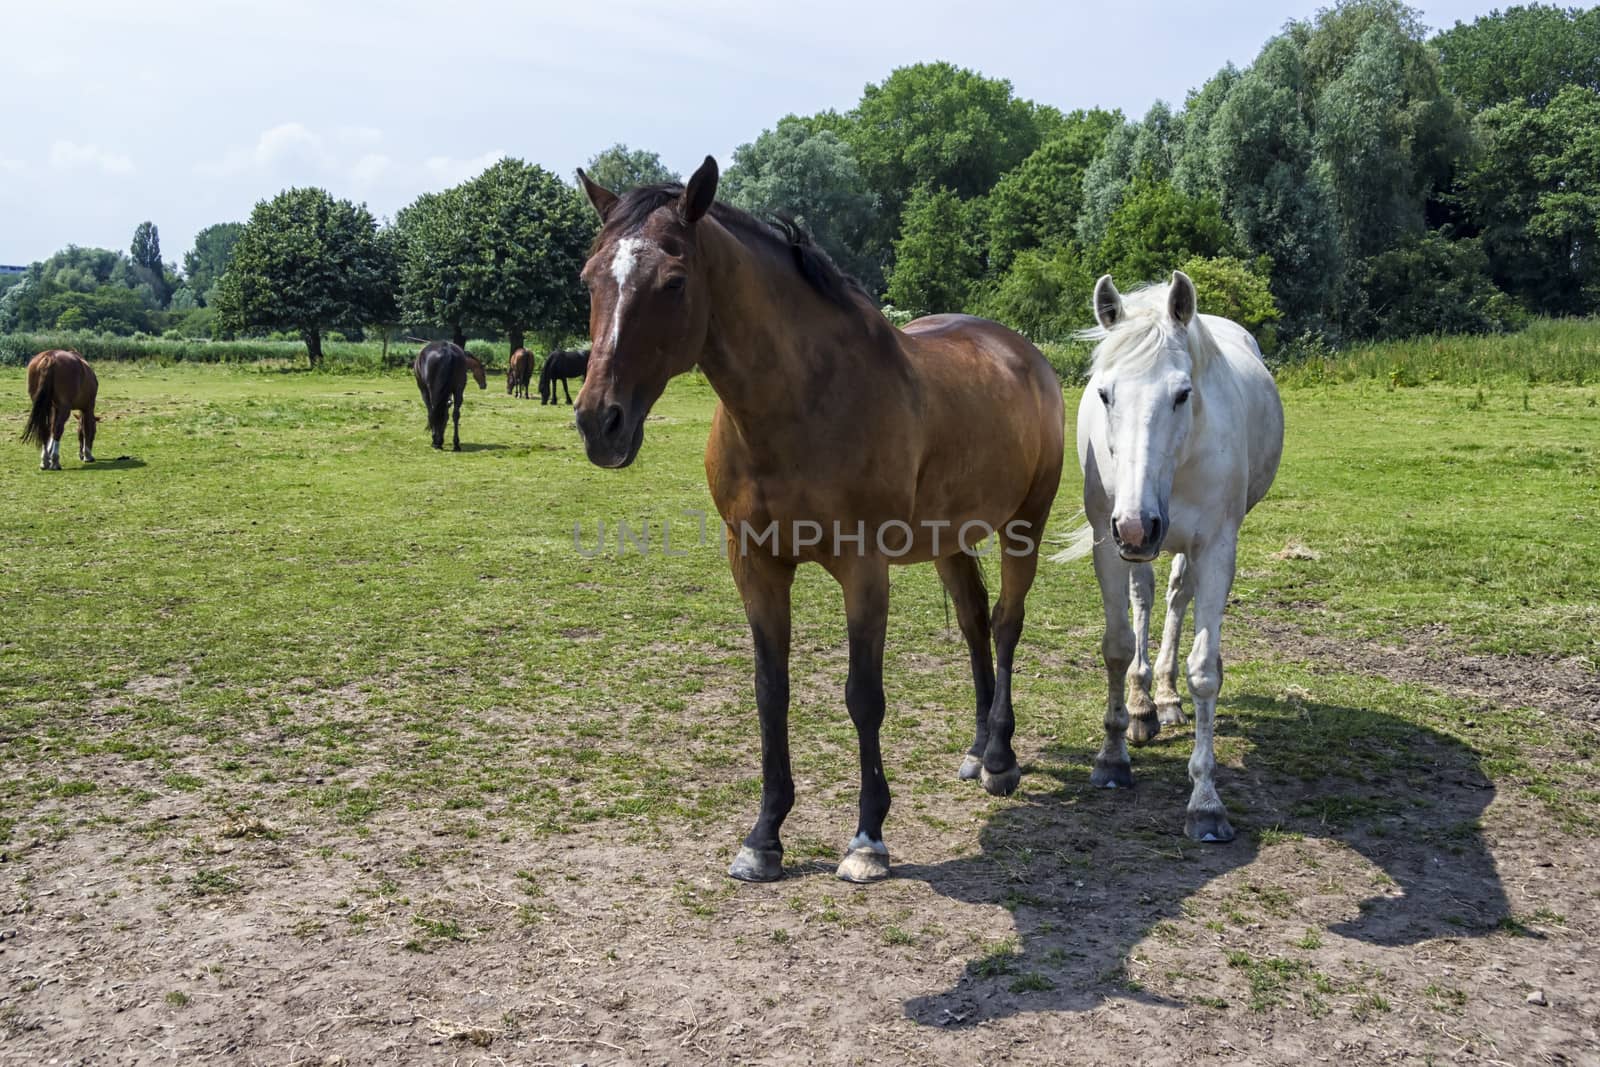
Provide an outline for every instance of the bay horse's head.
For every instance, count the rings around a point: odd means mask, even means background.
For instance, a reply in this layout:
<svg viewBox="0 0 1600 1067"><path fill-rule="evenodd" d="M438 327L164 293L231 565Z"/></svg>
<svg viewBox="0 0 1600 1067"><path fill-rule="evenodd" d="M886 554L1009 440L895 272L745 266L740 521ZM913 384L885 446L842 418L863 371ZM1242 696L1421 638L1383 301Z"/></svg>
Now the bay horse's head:
<svg viewBox="0 0 1600 1067"><path fill-rule="evenodd" d="M635 459L642 443L645 417L672 377L692 369L704 349L710 314L710 294L704 257L698 254L697 227L713 205L718 181L718 165L709 155L684 187L674 184L643 187L619 196L592 181L581 169L577 172L586 194L604 224L581 274L590 294L591 349L587 375L575 407L576 422L590 461L602 467L623 468Z"/></svg>
<svg viewBox="0 0 1600 1067"><path fill-rule="evenodd" d="M1106 274L1095 285L1093 303L1099 329L1089 333L1102 338L1095 351L1086 396L1095 395L1103 409L1105 443L1111 456L1098 464L1103 480L1112 493L1109 533L1123 558L1141 563L1156 558L1169 527L1168 506L1174 478L1200 401L1195 395L1197 374L1216 346L1196 315L1196 290L1188 275L1175 270L1169 286L1154 286L1131 293L1126 301Z"/></svg>
<svg viewBox="0 0 1600 1067"><path fill-rule="evenodd" d="M466 365L480 389L486 388L486 373L483 364L469 353L466 357Z"/></svg>

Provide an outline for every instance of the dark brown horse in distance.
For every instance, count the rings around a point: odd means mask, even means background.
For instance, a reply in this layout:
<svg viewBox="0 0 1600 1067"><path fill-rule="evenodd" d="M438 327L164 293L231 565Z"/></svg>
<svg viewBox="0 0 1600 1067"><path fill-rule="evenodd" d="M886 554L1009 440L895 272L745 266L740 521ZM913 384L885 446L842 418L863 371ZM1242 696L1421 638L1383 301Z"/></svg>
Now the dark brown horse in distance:
<svg viewBox="0 0 1600 1067"><path fill-rule="evenodd" d="M60 441L70 415L75 409L78 415L79 458L84 463L94 462L92 451L97 421L94 411L98 385L96 375L85 359L76 352L65 350L48 350L36 354L28 364L27 375L31 409L22 440L41 443L41 470L60 470Z"/></svg>
<svg viewBox="0 0 1600 1067"><path fill-rule="evenodd" d="M534 360L532 353L523 348L519 348L511 355L507 373L507 392L515 397L528 399Z"/></svg>
<svg viewBox="0 0 1600 1067"><path fill-rule="evenodd" d="M604 224L581 275L591 294L592 357L574 415L590 461L602 467L626 467L640 451L648 413L671 379L698 365L719 397L704 460L711 494L727 528L727 551L753 636L763 775L761 812L728 872L737 879L768 881L782 876L781 826L795 799L788 740L791 587L798 564L814 561L843 587L850 658L845 702L858 735L860 768L859 821L837 874L850 881L874 881L890 873L882 826L891 801L878 739L886 708L882 674L892 563L933 562L957 609L976 689L976 734L959 772L999 796L1015 790L1021 774L1013 748L1012 669L1029 589L1063 463L1064 407L1060 384L1042 354L1022 337L997 323L960 315L934 315L895 330L864 291L839 271L798 226L781 219L772 225L714 200L719 170L709 156L686 185L650 185L618 196L578 174ZM977 552L992 532L1003 586L991 616Z"/></svg>
<svg viewBox="0 0 1600 1067"><path fill-rule="evenodd" d="M434 449L442 449L446 422L453 416L453 449L460 452L459 425L460 411L467 377L470 372L480 389L486 388L486 375L482 364L455 344L445 341L434 341L425 346L413 362L414 373L428 413L428 421Z"/></svg>
<svg viewBox="0 0 1600 1067"><path fill-rule="evenodd" d="M570 378L583 378L586 374L590 352L552 351L546 357L541 369L539 386L542 404L556 404L555 387L558 380L569 407L573 402L567 382Z"/></svg>

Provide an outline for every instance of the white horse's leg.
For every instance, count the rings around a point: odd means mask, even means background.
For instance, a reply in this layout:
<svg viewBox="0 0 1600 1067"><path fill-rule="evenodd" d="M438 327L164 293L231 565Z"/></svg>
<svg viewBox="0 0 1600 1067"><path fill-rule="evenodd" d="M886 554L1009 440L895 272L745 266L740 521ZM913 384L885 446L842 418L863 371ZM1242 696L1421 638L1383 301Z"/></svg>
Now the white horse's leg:
<svg viewBox="0 0 1600 1067"><path fill-rule="evenodd" d="M1102 538L1094 544L1093 557L1096 576L1100 586L1106 625L1102 646L1108 685L1104 743L1094 762L1091 778L1091 785L1108 788L1132 788L1133 782L1125 736L1128 725L1128 711L1125 701L1126 677L1135 652L1135 636L1129 620L1130 565L1121 559L1110 538Z"/></svg>
<svg viewBox="0 0 1600 1067"><path fill-rule="evenodd" d="M1177 688L1178 654L1184 618L1193 595L1192 573L1185 555L1177 554L1173 559L1167 594L1167 608L1161 644L1155 667L1156 679L1155 705L1161 725L1182 726L1186 722L1181 705L1181 698Z"/></svg>
<svg viewBox="0 0 1600 1067"><path fill-rule="evenodd" d="M1129 720L1126 739L1139 746L1157 737L1161 725L1150 689L1152 674L1149 651L1149 625L1154 596L1154 575L1152 566L1146 563L1132 565L1129 574L1129 588L1133 611L1133 627L1135 638L1135 656L1127 677L1130 689L1128 697Z"/></svg>
<svg viewBox="0 0 1600 1067"><path fill-rule="evenodd" d="M1208 545L1189 562L1194 569L1194 643L1187 661L1187 679L1195 716L1195 747L1189 765L1193 788L1186 815L1186 834L1197 841L1229 842L1235 835L1214 784L1215 760L1213 741L1216 703L1221 686L1223 669L1220 651L1220 633L1222 618L1234 574L1235 554L1234 531L1229 531L1219 543Z"/></svg>

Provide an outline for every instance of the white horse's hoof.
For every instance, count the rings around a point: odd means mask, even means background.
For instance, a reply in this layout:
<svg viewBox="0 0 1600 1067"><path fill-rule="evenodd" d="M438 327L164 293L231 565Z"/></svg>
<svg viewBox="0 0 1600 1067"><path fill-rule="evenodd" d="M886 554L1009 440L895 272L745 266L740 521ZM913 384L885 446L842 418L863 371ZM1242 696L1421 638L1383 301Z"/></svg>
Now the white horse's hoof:
<svg viewBox="0 0 1600 1067"><path fill-rule="evenodd" d="M740 851L728 871L729 876L738 880L752 882L770 882L778 880L782 874L782 850L756 850L746 846L741 846Z"/></svg>
<svg viewBox="0 0 1600 1067"><path fill-rule="evenodd" d="M889 877L890 871L888 852L879 852L870 847L852 849L840 864L837 870L837 877L846 882L862 884L880 881Z"/></svg>
<svg viewBox="0 0 1600 1067"><path fill-rule="evenodd" d="M1185 829L1186 835L1193 840L1209 843L1227 843L1234 839L1235 833L1228 820L1225 811L1220 808L1214 811L1192 811L1187 813Z"/></svg>
<svg viewBox="0 0 1600 1067"><path fill-rule="evenodd" d="M1017 789L1022 774L1020 766L1014 766L1008 770L998 773L992 773L985 768L981 772L981 782L984 788L989 794L999 797L1009 796Z"/></svg>
<svg viewBox="0 0 1600 1067"><path fill-rule="evenodd" d="M969 754L964 757L958 772L958 779L963 780L974 780L979 778L982 770L982 762L980 757Z"/></svg>
<svg viewBox="0 0 1600 1067"><path fill-rule="evenodd" d="M1157 714L1160 724L1166 726L1181 726L1186 724L1187 720L1183 712L1181 702L1175 701L1169 703L1157 703Z"/></svg>
<svg viewBox="0 0 1600 1067"><path fill-rule="evenodd" d="M1113 762L1097 758L1092 769L1090 781L1092 786L1099 788L1116 789L1132 789L1134 785L1130 762L1125 761Z"/></svg>
<svg viewBox="0 0 1600 1067"><path fill-rule="evenodd" d="M1159 734L1162 725L1155 708L1152 706L1140 712L1131 711L1125 735L1128 742L1137 745L1143 745L1155 739Z"/></svg>

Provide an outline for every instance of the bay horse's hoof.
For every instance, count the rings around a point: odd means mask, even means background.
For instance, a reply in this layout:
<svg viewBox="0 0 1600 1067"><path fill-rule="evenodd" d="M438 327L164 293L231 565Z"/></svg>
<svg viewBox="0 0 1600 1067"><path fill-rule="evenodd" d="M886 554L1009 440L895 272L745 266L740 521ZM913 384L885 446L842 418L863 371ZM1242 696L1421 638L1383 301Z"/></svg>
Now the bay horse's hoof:
<svg viewBox="0 0 1600 1067"><path fill-rule="evenodd" d="M1169 703L1157 703L1157 713L1160 724L1168 726L1181 726L1186 724L1187 720L1183 712L1181 702L1175 700Z"/></svg>
<svg viewBox="0 0 1600 1067"><path fill-rule="evenodd" d="M889 857L886 850L878 851L881 845L875 847L869 844L850 850L837 869L837 877L846 882L862 884L880 881L890 876Z"/></svg>
<svg viewBox="0 0 1600 1067"><path fill-rule="evenodd" d="M750 882L770 882L778 880L782 874L782 850L756 850L743 845L728 872L733 879Z"/></svg>
<svg viewBox="0 0 1600 1067"><path fill-rule="evenodd" d="M983 787L990 794L997 797L1009 796L1017 789L1022 774L1020 766L1014 766L1009 769L998 773L991 773L987 768L982 768L980 777Z"/></svg>
<svg viewBox="0 0 1600 1067"><path fill-rule="evenodd" d="M1130 763L1126 761L1114 762L1097 758L1092 769L1090 780L1091 785L1098 788L1112 788L1133 789L1134 783Z"/></svg>
<svg viewBox="0 0 1600 1067"><path fill-rule="evenodd" d="M963 780L975 780L979 778L982 770L982 762L980 757L969 754L964 757L958 772L958 779Z"/></svg>
<svg viewBox="0 0 1600 1067"><path fill-rule="evenodd" d="M1235 832L1229 823L1224 810L1220 808L1214 811L1191 811L1186 814L1185 832L1188 837L1196 841L1212 843L1226 843L1234 838Z"/></svg>

